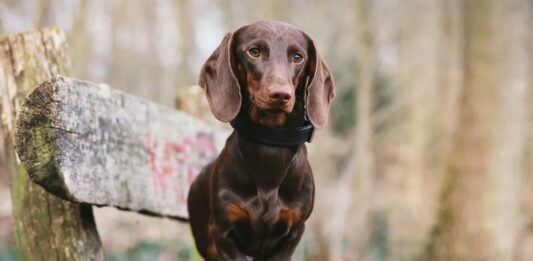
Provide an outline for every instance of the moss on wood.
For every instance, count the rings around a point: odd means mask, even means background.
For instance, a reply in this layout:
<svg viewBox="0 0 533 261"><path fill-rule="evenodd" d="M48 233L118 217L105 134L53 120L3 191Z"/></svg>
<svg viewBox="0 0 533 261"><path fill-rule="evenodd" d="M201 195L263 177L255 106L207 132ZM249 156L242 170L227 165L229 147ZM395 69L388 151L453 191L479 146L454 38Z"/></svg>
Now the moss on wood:
<svg viewBox="0 0 533 261"><path fill-rule="evenodd" d="M11 178L11 191L13 204L13 222L17 245L21 260L103 260L104 256L94 223L91 207L68 202L50 194L34 183L30 181L27 173L16 156L14 148L15 118L24 98L35 88L36 84L46 80L56 74L69 74L70 62L68 58L66 40L62 31L57 28L46 28L32 32L7 36L0 38L0 86L2 126L6 141L6 161ZM35 153L42 157L46 158L53 154L53 149L45 151L38 149L40 145L49 141L55 130L51 129L30 129L31 135L36 135L38 143L24 143L37 149ZM45 164L55 164L44 160ZM26 127L31 128L30 122Z"/></svg>

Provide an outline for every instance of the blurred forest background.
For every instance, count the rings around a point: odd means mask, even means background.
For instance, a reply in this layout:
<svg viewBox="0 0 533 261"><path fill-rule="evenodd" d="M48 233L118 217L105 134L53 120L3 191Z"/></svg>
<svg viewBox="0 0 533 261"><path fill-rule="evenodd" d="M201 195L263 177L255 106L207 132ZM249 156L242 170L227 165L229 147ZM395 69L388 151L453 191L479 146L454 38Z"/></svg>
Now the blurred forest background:
<svg viewBox="0 0 533 261"><path fill-rule="evenodd" d="M226 32L257 20L278 20L290 22L313 36L322 55L333 72L337 87L337 96L332 107L329 128L319 132L316 141L308 146L317 184L316 206L293 260L533 260L533 0L410 0L346 0L328 1L310 0L276 1L188 0L0 0L0 35L20 32L43 26L60 26L67 34L75 77L92 81L101 82L160 103L180 108L213 122L199 88L194 86L202 63L219 43ZM104 208L95 208L96 221L109 260L198 260L187 224ZM0 157L0 260L17 260L13 236L7 173L3 169Z"/></svg>

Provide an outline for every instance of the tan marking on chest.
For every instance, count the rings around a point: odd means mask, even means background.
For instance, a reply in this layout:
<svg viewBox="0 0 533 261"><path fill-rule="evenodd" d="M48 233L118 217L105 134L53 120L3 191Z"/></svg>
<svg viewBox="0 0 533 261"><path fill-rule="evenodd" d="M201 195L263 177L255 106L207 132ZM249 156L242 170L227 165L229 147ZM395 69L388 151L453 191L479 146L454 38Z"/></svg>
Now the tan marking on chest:
<svg viewBox="0 0 533 261"><path fill-rule="evenodd" d="M228 214L228 220L233 223L237 221L249 219L249 214L247 210L243 207L241 207L234 203L228 203L226 206L227 216Z"/></svg>

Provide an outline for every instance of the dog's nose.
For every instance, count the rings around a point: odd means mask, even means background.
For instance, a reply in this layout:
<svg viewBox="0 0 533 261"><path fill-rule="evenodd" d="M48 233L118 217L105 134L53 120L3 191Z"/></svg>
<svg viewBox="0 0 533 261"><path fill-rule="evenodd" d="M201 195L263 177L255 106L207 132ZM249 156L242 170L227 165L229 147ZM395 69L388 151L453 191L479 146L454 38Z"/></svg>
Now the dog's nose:
<svg viewBox="0 0 533 261"><path fill-rule="evenodd" d="M287 103L292 97L292 95L289 87L287 86L277 85L269 88L269 98L274 101Z"/></svg>

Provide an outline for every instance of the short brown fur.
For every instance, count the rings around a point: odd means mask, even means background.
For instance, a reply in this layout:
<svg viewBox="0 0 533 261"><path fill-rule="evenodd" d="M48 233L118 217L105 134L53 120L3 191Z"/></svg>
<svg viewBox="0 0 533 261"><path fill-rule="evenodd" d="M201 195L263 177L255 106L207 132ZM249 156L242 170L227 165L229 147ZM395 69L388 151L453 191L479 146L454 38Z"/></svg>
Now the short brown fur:
<svg viewBox="0 0 533 261"><path fill-rule="evenodd" d="M312 211L314 202L314 183L305 145L282 147L264 145L250 141L233 132L228 139L224 148L216 160L204 168L192 185L188 197L189 218L197 249L206 260L235 260L244 261L248 255L256 260L290 260L293 253L305 229L305 223ZM212 113L220 120L229 121L238 115L249 118L256 124L272 128L302 126L304 109L303 98L307 87L309 93L307 101L308 116L315 128L323 128L326 123L330 103L335 95L334 84L328 69L318 54L314 43L308 35L288 24L276 22L258 22L241 28L226 35L220 45L206 61L200 75L200 84L206 91Z"/></svg>

